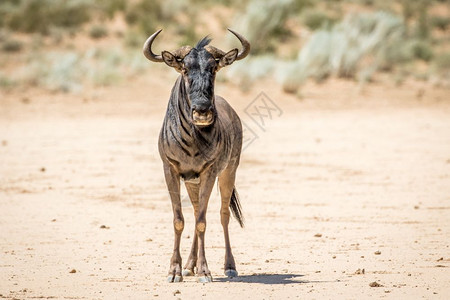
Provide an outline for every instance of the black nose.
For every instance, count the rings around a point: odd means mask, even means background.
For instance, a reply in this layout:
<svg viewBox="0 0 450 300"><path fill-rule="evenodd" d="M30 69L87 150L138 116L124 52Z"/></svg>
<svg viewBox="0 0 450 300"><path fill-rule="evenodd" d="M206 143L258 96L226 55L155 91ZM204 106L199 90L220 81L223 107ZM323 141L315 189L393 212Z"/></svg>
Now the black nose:
<svg viewBox="0 0 450 300"><path fill-rule="evenodd" d="M192 106L192 110L202 114L206 113L213 110L211 105L205 105L193 104Z"/></svg>

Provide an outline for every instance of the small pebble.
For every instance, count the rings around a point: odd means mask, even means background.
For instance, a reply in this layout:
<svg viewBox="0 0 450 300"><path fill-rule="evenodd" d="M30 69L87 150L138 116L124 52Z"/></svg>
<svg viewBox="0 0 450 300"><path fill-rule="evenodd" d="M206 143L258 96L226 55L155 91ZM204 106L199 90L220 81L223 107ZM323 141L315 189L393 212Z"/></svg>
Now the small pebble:
<svg viewBox="0 0 450 300"><path fill-rule="evenodd" d="M375 281L375 282L370 283L369 286L372 287L380 287L384 286L380 284Z"/></svg>
<svg viewBox="0 0 450 300"><path fill-rule="evenodd" d="M357 269L355 272L355 274L359 275L360 274L365 274L365 269L364 268L362 269Z"/></svg>

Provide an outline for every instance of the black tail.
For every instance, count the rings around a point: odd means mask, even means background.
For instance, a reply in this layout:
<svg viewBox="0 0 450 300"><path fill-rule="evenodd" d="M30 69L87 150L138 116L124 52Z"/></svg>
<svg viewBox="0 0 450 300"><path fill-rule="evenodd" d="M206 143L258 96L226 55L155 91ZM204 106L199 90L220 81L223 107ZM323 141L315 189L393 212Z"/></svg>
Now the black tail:
<svg viewBox="0 0 450 300"><path fill-rule="evenodd" d="M242 211L241 206L239 200L239 196L236 190L236 188L233 188L232 195L231 194L230 208L232 212L234 217L235 217L239 224L243 229L244 226L244 218L242 214Z"/></svg>

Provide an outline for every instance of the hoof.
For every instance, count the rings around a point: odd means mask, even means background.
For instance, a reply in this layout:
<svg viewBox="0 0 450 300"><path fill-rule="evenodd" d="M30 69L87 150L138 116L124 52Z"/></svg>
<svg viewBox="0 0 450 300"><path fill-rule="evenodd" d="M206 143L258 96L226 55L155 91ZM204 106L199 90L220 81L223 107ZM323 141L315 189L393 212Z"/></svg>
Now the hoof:
<svg viewBox="0 0 450 300"><path fill-rule="evenodd" d="M211 275L207 275L209 276L201 276L197 278L199 279L197 279L199 283L208 283L213 281L213 279Z"/></svg>
<svg viewBox="0 0 450 300"><path fill-rule="evenodd" d="M182 275L185 276L193 276L195 275L193 271L189 269L185 269L182 271Z"/></svg>
<svg viewBox="0 0 450 300"><path fill-rule="evenodd" d="M176 276L170 275L169 275L167 279L167 282L172 283L172 282L176 283L177 282L181 282L183 281L183 277L179 275L174 275Z"/></svg>
<svg viewBox="0 0 450 300"><path fill-rule="evenodd" d="M228 270L224 270L226 271L224 272L227 277L229 278L233 278L238 276L238 272L236 270L230 269L226 269Z"/></svg>

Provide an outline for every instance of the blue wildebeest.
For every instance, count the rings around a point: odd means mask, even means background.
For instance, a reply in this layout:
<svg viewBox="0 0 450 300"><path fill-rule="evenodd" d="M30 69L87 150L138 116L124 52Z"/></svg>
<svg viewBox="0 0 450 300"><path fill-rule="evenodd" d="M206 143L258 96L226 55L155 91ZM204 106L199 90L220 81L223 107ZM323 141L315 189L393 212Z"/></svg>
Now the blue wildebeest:
<svg viewBox="0 0 450 300"><path fill-rule="evenodd" d="M230 214L230 208L239 223L243 228L243 218L239 201L235 186L235 177L240 158L242 143L242 127L239 117L226 100L214 94L215 75L220 69L246 57L250 50L250 44L243 36L229 29L241 42L242 50L235 49L225 52L209 45L210 39L206 37L199 41L195 47L184 46L173 52L162 51L161 55L154 54L151 48L153 42L161 30L156 32L148 38L144 45L143 53L152 62L164 62L181 74L176 81L172 89L158 144L168 190L170 195L174 217L173 221L175 236L174 249L170 264L168 282L181 282L184 276L193 276L196 270L199 282L211 282L212 278L205 256L205 235L207 206L214 183L217 177L221 196L221 223L223 227L226 248L224 268L226 277L237 277L236 267L230 244L228 229ZM180 253L180 240L184 225L180 195L180 178L184 182L194 209L195 219L195 230L189 258L182 272L182 259Z"/></svg>

